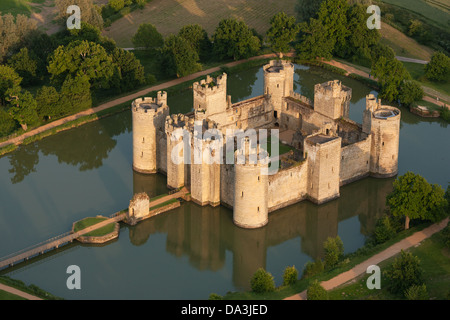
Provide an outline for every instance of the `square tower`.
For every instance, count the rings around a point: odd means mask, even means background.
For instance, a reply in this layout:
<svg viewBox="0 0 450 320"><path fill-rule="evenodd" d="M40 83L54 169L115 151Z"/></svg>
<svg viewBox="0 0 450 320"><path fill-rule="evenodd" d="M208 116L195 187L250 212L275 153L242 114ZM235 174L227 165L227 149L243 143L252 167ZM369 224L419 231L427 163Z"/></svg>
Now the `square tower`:
<svg viewBox="0 0 450 320"><path fill-rule="evenodd" d="M307 138L305 142L304 150L307 157L309 174L307 190L309 198L315 203L320 204L333 199L339 197L340 177L341 143L342 139L338 137L327 136L322 134L317 134Z"/></svg>
<svg viewBox="0 0 450 320"><path fill-rule="evenodd" d="M207 78L193 84L194 108L195 113L203 114L203 118L206 118L214 114L225 112L227 107L227 75L224 73L216 78L213 78L207 75Z"/></svg>
<svg viewBox="0 0 450 320"><path fill-rule="evenodd" d="M315 85L314 90L314 110L332 119L337 119L341 117L348 118L349 114L349 104L351 99L352 93L352 89L341 84L340 80L333 80L335 81L330 81L320 84Z"/></svg>

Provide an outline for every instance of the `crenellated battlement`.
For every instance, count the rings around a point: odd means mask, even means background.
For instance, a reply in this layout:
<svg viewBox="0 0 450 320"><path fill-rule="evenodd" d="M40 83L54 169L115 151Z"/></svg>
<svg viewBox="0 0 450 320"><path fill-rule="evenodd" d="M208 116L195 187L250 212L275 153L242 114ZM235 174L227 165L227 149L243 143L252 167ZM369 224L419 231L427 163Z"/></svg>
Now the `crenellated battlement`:
<svg viewBox="0 0 450 320"><path fill-rule="evenodd" d="M169 114L167 103L167 93L160 91L155 98L136 99L132 104L133 130L133 169L147 174L161 171L167 175L167 186L173 188L188 187L191 193L191 199L200 205L219 205L223 203L233 208L233 220L236 225L246 228L256 228L264 226L268 221L268 212L305 199L319 204L339 197L340 186L367 176L390 177L398 173L398 161L400 118L400 109L382 105L374 94L367 95L362 125L348 119L352 90L337 79L314 85L314 99L310 99L294 91L294 65L290 61L275 60L264 66L264 84L263 95L232 104L231 97L227 95L227 75L223 74L215 78L209 76L193 84L193 111L186 114ZM283 158L271 157L256 140L252 141L253 133L247 130L274 129L279 128L281 141L293 147L292 159L304 159L300 165L294 165L288 170L278 170L277 159L283 167ZM227 150L228 142L232 143L233 149ZM271 139L276 139L277 134L273 133ZM240 135L239 130L244 130L244 135Z"/></svg>
<svg viewBox="0 0 450 320"><path fill-rule="evenodd" d="M139 98L132 102L132 110L133 112L149 114L150 115L156 115L160 111L167 107L167 92L158 91L157 98L147 97Z"/></svg>
<svg viewBox="0 0 450 320"><path fill-rule="evenodd" d="M228 74L224 73L216 78L214 78L208 75L206 79L203 79L199 82L195 82L193 85L193 90L206 95L213 94L217 93L217 92L225 90L226 92L227 79L227 75Z"/></svg>
<svg viewBox="0 0 450 320"><path fill-rule="evenodd" d="M270 159L268 152L264 149L258 144L254 147L251 146L251 142L249 138L245 137L240 148L235 151L235 164L242 165L252 165L263 166L268 164Z"/></svg>

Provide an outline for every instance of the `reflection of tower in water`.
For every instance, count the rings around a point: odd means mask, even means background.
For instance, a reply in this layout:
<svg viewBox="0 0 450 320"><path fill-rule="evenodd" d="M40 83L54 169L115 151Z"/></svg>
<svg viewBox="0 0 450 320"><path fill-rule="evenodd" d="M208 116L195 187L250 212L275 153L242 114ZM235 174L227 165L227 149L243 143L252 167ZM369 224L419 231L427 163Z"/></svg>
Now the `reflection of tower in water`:
<svg viewBox="0 0 450 320"><path fill-rule="evenodd" d="M168 190L166 186L166 177L161 174L153 174L151 175L139 173L133 170L133 194L136 194L144 192L147 193L150 198L163 194L167 193Z"/></svg>
<svg viewBox="0 0 450 320"><path fill-rule="evenodd" d="M233 284L240 289L250 289L250 279L258 268L265 268L267 264L267 251L270 246L276 246L295 238L301 238L301 250L312 259L323 258L323 244L328 237L335 237L338 233L338 223L358 215L361 225L361 232L366 235L373 231L376 220L382 214L385 207L385 197L392 189L392 179L379 179L367 178L342 187L340 198L318 206L308 201L304 201L282 209L269 215L269 223L265 227L257 229L243 229L233 225L232 210L220 206L215 208L208 206L202 207L192 203L185 203L179 208L142 222L134 227L130 227L130 241L137 246L145 244L151 234L167 233L166 251L178 257L188 255L190 264L200 270L218 271L225 266L225 250L232 251L233 260ZM166 192L165 176L159 175L142 175L133 171L134 185L134 193L146 192L152 197ZM282 272L282 270L268 270L274 273ZM300 269L304 266L296 266Z"/></svg>

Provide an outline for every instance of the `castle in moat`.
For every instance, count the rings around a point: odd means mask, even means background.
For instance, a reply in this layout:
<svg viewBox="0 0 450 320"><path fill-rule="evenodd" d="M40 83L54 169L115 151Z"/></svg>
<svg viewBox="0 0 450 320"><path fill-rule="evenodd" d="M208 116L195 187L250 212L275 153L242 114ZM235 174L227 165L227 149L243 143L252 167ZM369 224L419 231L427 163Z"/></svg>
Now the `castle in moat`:
<svg viewBox="0 0 450 320"><path fill-rule="evenodd" d="M193 84L193 111L187 114L176 114L170 115L166 92L158 92L157 97L140 99L132 103L133 137L133 170L148 174L159 172L166 173L168 187L175 189L185 186L190 192L192 200L202 206L208 205L217 206L221 204L233 208L233 220L236 225L245 228L257 228L268 224L268 213L306 199L319 204L338 198L340 194L340 186L368 176L383 178L395 176L398 170L400 111L396 108L384 105L372 95L367 96L362 125L349 119L349 108L352 90L336 80L314 86L314 102L294 91L294 66L290 61L274 60L264 67L264 94L232 105L231 97L227 95L227 77L225 73L216 78L209 77ZM234 138L235 147L233 157L243 159L231 165L224 160L226 153L220 155L214 154L218 147L225 149L225 139L217 139L201 134L211 130L216 130L226 137L243 130L279 129L282 142L292 147L292 151L278 157L280 168L275 174L268 175L264 173L272 163L267 153L260 145L259 137L256 145L250 143L248 137L238 141ZM185 158L201 155L201 163L194 161L173 161L173 153ZM137 200L132 211L137 216L148 210L148 205L141 206ZM188 134L179 135L180 130ZM210 161L219 157L221 161Z"/></svg>

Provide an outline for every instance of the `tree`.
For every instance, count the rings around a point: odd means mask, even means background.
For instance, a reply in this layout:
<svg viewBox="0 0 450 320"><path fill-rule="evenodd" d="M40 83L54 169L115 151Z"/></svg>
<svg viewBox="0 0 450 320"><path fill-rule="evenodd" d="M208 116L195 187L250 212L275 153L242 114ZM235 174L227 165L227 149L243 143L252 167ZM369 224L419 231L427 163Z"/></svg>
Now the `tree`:
<svg viewBox="0 0 450 320"><path fill-rule="evenodd" d="M73 77L86 76L90 83L96 87L105 86L113 74L114 66L113 68L112 59L101 45L92 42L84 41L73 41L68 46L59 46L50 59L48 70L51 75L51 79L56 82L61 82L69 76Z"/></svg>
<svg viewBox="0 0 450 320"><path fill-rule="evenodd" d="M269 43L273 50L280 53L280 57L282 57L282 52L286 52L289 51L289 43L293 41L299 31L299 25L296 24L295 17L291 16L287 16L284 12L280 12L273 16L270 21L271 26L266 35Z"/></svg>
<svg viewBox="0 0 450 320"><path fill-rule="evenodd" d="M187 40L192 47L197 53L200 58L200 60L205 61L209 59L211 54L212 48L212 44L208 37L207 33L198 23L193 25L188 25L181 28L178 35L183 38Z"/></svg>
<svg viewBox="0 0 450 320"><path fill-rule="evenodd" d="M296 10L298 20L302 22L306 22L310 21L311 18L316 18L321 4L324 0L298 0L296 5L295 8L295 12Z"/></svg>
<svg viewBox="0 0 450 320"><path fill-rule="evenodd" d="M411 172L407 172L395 180L393 184L394 188L392 192L387 196L386 200L391 212L395 216L405 216L405 229L409 229L409 225L410 219L429 219L434 220L439 216L439 212L445 208L446 202L442 188L430 185L424 178Z"/></svg>
<svg viewBox="0 0 450 320"><path fill-rule="evenodd" d="M298 271L294 266L290 267L286 267L283 274L283 286L285 286L295 284L298 278Z"/></svg>
<svg viewBox="0 0 450 320"><path fill-rule="evenodd" d="M347 18L347 14L349 6L347 0L326 0L321 3L318 13L318 20L323 24L328 40L331 44L330 45L334 50L332 51L339 52L346 46L346 39L349 34Z"/></svg>
<svg viewBox="0 0 450 320"><path fill-rule="evenodd" d="M189 43L185 38L173 35L166 38L164 46L161 51L162 66L166 73L170 75L175 75L178 77L182 77L201 70L201 65L197 62L199 61L199 57L196 51L194 51Z"/></svg>
<svg viewBox="0 0 450 320"><path fill-rule="evenodd" d="M416 101L420 101L423 97L424 95L424 91L421 86L417 81L410 80L406 80L402 82L400 89L399 99L401 103L402 104L408 106L412 104L412 103Z"/></svg>
<svg viewBox="0 0 450 320"><path fill-rule="evenodd" d="M326 59L332 59L332 52L334 48L332 43L328 41L327 33L323 24L319 20L315 19L311 19L309 23L304 23L300 24L300 29L301 39L300 43L296 48L297 53L301 59L315 59L318 57L322 57Z"/></svg>
<svg viewBox="0 0 450 320"><path fill-rule="evenodd" d="M123 0L109 0L108 4L113 10L117 12L121 10L125 5L125 1Z"/></svg>
<svg viewBox="0 0 450 320"><path fill-rule="evenodd" d="M138 30L131 40L135 48L155 49L161 47L164 43L163 37L157 30L155 26L149 23L139 25Z"/></svg>
<svg viewBox="0 0 450 320"><path fill-rule="evenodd" d="M261 45L259 40L248 27L244 22L234 19L224 19L219 22L218 28L217 27L213 36L214 50L221 59L231 58L237 60L250 57L258 53Z"/></svg>
<svg viewBox="0 0 450 320"><path fill-rule="evenodd" d="M32 125L38 123L37 106L36 101L31 93L18 88L7 89L6 96L6 100L9 101L9 107L8 111L13 119L17 121L21 125L23 130L27 132L28 125Z"/></svg>
<svg viewBox="0 0 450 320"><path fill-rule="evenodd" d="M88 109L92 107L92 101L90 89L90 84L87 76L83 75L72 78L69 75L62 85L60 92L60 105L62 109L66 114L70 113L74 113Z"/></svg>
<svg viewBox="0 0 450 320"><path fill-rule="evenodd" d="M371 55L372 65L376 63L381 57L385 57L388 61L395 58L395 54L394 50L390 47L379 42L372 46L371 47Z"/></svg>
<svg viewBox="0 0 450 320"><path fill-rule="evenodd" d="M66 114L68 110L65 110L60 101L60 95L56 89L53 87L42 86L37 92L36 96L37 108L37 112L40 118L46 118L50 119L56 117L62 116Z"/></svg>
<svg viewBox="0 0 450 320"><path fill-rule="evenodd" d="M104 22L100 12L100 8L94 4L92 0L59 0L55 2L57 9L58 13L58 17L62 22L65 26L68 18L71 14L67 14L67 8L72 5L77 5L80 9L82 14L82 18L83 22L87 23L96 27L102 30Z"/></svg>
<svg viewBox="0 0 450 320"><path fill-rule="evenodd" d="M419 286L423 284L423 272L420 266L420 261L418 257L412 255L412 253L401 250L401 256L395 259L394 263L392 265L385 273L386 276L389 280L390 287L389 288L390 291L397 294L404 294L407 289L414 285Z"/></svg>
<svg viewBox="0 0 450 320"><path fill-rule="evenodd" d="M12 67L19 75L23 80L23 84L26 85L32 83L37 80L37 59L34 54L29 52L27 47L21 49L19 53L17 53L11 57L8 61L8 65Z"/></svg>
<svg viewBox="0 0 450 320"><path fill-rule="evenodd" d="M146 82L144 68L141 64L139 60L137 60L134 54L119 48L116 48L112 54L112 60L115 67L114 76L112 77L113 87L118 89L120 92L124 92L140 86Z"/></svg>
<svg viewBox="0 0 450 320"><path fill-rule="evenodd" d="M17 127L16 122L7 111L5 111L3 107L0 107L0 137L6 136L12 133L16 128Z"/></svg>
<svg viewBox="0 0 450 320"><path fill-rule="evenodd" d="M319 259L314 262L307 262L304 269L303 273L302 278L306 278L311 277L318 274L322 273L324 270L324 265L321 259Z"/></svg>
<svg viewBox="0 0 450 320"><path fill-rule="evenodd" d="M428 79L435 81L445 81L449 78L450 74L450 58L442 52L435 52L432 57L430 61L426 66L425 70L425 74Z"/></svg>
<svg viewBox="0 0 450 320"><path fill-rule="evenodd" d="M271 292L275 290L275 287L274 280L273 276L262 268L259 268L255 273L252 278L250 282L252 290L256 293L260 293Z"/></svg>
<svg viewBox="0 0 450 320"><path fill-rule="evenodd" d="M327 268L331 268L335 266L343 256L344 254L344 249L342 241L338 235L334 238L328 237L326 241L324 243L325 259L325 265Z"/></svg>
<svg viewBox="0 0 450 320"><path fill-rule="evenodd" d="M425 284L421 284L423 285L414 285L409 288L405 291L405 297L409 300L429 300L427 289Z"/></svg>
<svg viewBox="0 0 450 320"><path fill-rule="evenodd" d="M307 299L310 300L328 300L328 294L326 290L321 286L318 280L314 280L309 286L307 289Z"/></svg>
<svg viewBox="0 0 450 320"><path fill-rule="evenodd" d="M375 242L378 244L383 243L390 239L396 234L396 230L395 229L392 225L390 217L388 215L384 215L377 221L374 233Z"/></svg>
<svg viewBox="0 0 450 320"><path fill-rule="evenodd" d="M357 55L361 56L364 55L363 58L371 59L370 50L369 48L374 45L377 44L381 37L380 32L376 29L371 30L367 28L367 18L366 7L359 4L357 4L350 7L348 11L348 24L349 34L347 39L348 53L350 55Z"/></svg>
<svg viewBox="0 0 450 320"><path fill-rule="evenodd" d="M20 85L22 81L22 78L18 75L14 69L8 66L0 65L0 104L5 104L6 93L8 89L13 89L20 88Z"/></svg>
<svg viewBox="0 0 450 320"><path fill-rule="evenodd" d="M0 62L2 62L9 52L20 47L28 36L38 27L36 21L31 19L24 15L19 14L15 18L12 14L8 14L0 17Z"/></svg>
<svg viewBox="0 0 450 320"><path fill-rule="evenodd" d="M403 81L412 79L410 75L404 66L403 63L394 58L389 60L382 56L373 64L372 69L372 73L374 77L378 78L378 82L380 86L380 98L386 99L389 101L395 101L399 98L400 92L400 88Z"/></svg>

